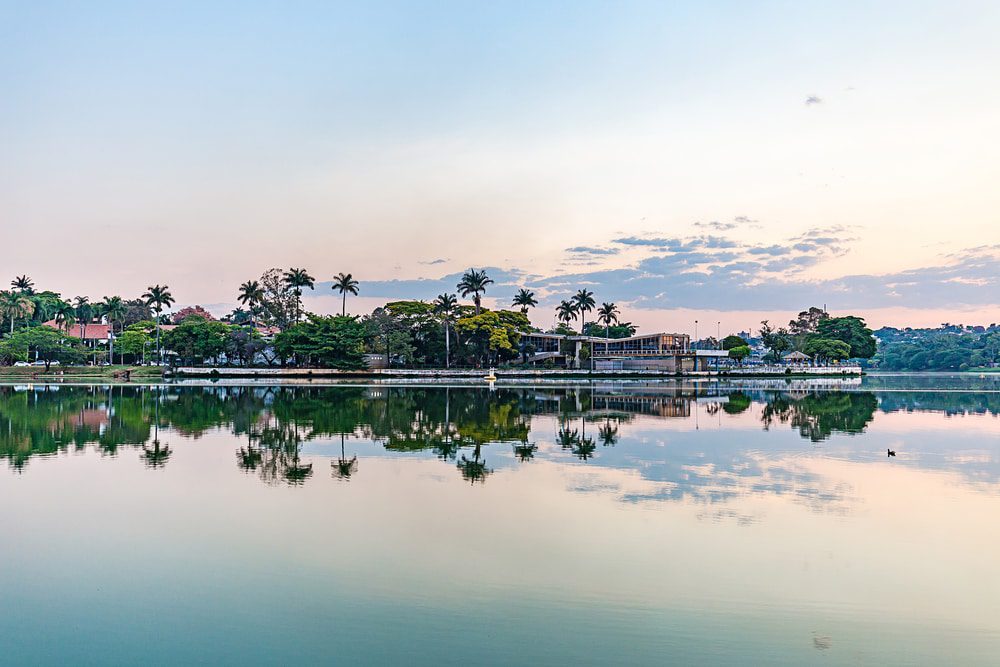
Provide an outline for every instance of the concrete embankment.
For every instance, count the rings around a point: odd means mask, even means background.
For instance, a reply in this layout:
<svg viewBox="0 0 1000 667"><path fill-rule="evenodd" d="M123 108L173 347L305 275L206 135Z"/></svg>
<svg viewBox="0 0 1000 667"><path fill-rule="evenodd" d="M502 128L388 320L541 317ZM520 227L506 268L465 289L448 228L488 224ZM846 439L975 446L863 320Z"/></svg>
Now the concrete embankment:
<svg viewBox="0 0 1000 667"><path fill-rule="evenodd" d="M485 369L381 369L361 371L346 371L334 369L308 368L242 368L220 367L179 367L170 374L182 378L236 378L265 380L296 379L360 379L364 378L387 379L447 379L482 380L487 373ZM499 381L505 378L638 378L757 377L830 377L861 376L863 372L860 366L843 365L826 367L804 366L775 366L748 368L740 368L672 373L643 370L597 370L593 371L556 369L498 369L493 372Z"/></svg>

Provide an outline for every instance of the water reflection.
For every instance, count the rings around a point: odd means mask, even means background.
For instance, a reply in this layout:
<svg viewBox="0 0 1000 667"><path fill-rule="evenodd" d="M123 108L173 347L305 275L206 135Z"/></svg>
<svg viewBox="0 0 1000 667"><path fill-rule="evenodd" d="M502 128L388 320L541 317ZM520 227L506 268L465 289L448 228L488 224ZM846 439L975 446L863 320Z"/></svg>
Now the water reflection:
<svg viewBox="0 0 1000 667"><path fill-rule="evenodd" d="M742 432L791 431L812 443L824 443L836 434L863 434L878 413L940 412L946 414L1000 414L1000 393L959 391L831 391L829 384L747 382L740 384L603 384L506 388L467 387L341 386L315 387L271 386L0 386L0 454L16 472L23 472L30 459L94 447L102 456L115 457L124 449L137 449L144 464L157 470L167 466L174 451L167 439L198 440L213 430L230 433L242 442L235 453L237 469L271 485L301 486L314 476L314 461L302 453L306 442L340 444L330 464L332 479L350 481L360 468L357 444L368 441L397 456L425 451L453 465L463 479L474 485L485 483L497 469L563 454L570 460L612 468L641 469L641 476L666 485L633 499L695 497L712 502L746 491L746 484L775 493L793 489L812 502L834 504L846 497L845 489L820 489L810 471L777 467L757 450L722 439L677 441L667 452L640 448L634 435L625 437L629 447L619 447L624 433L667 424L705 428L706 421ZM928 465L959 465L960 456L930 461Z"/></svg>

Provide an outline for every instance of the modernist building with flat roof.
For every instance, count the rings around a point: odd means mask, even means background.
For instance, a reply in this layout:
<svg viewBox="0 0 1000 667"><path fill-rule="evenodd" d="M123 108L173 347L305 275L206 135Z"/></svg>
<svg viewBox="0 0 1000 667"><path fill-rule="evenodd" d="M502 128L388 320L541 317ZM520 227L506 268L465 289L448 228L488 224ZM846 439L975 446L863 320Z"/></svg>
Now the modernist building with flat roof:
<svg viewBox="0 0 1000 667"><path fill-rule="evenodd" d="M666 372L675 372L689 370L704 370L709 368L709 360L729 355L724 351L691 349L690 335L677 333L655 333L632 336L627 338L609 339L591 336L528 332L521 335L522 350L528 352L525 356L527 363L539 363L547 360L567 366L580 367L580 352L583 344L589 344L591 352L591 362L593 370L662 370Z"/></svg>

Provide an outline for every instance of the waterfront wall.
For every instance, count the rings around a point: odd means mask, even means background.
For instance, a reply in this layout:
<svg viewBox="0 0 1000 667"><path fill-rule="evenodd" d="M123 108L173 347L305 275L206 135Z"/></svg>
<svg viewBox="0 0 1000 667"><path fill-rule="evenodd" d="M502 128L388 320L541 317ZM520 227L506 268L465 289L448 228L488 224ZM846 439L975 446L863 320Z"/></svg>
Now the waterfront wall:
<svg viewBox="0 0 1000 667"><path fill-rule="evenodd" d="M652 370L596 370L592 371L559 369L499 369L494 371L496 378L553 377L600 377L605 378L628 377L749 377L808 376L835 377L863 375L861 366L841 365L837 366L764 366L679 372ZM453 378L482 379L488 372L482 369L374 369L362 371L346 371L334 369L306 368L242 368L220 367L178 367L173 374L179 377L206 378L216 377L274 379L289 378L342 379L353 378Z"/></svg>

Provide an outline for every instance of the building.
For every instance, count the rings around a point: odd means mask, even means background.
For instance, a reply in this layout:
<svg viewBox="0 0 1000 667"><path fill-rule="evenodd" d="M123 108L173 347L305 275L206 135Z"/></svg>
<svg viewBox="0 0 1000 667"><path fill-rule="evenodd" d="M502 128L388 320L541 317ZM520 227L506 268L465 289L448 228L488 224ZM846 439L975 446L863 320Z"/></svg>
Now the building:
<svg viewBox="0 0 1000 667"><path fill-rule="evenodd" d="M727 352L720 350L692 350L689 335L673 333L654 333L614 339L590 336L530 332L522 334L520 342L523 362L533 364L550 361L554 364L574 368L588 367L594 370L660 370L664 372L707 370L714 367L712 360L728 356ZM590 362L582 362L580 354L584 343L590 346Z"/></svg>

